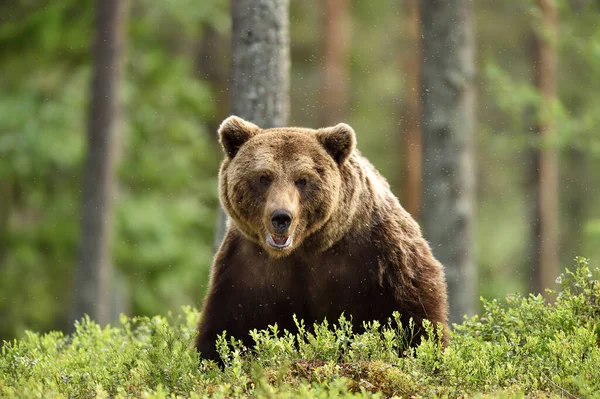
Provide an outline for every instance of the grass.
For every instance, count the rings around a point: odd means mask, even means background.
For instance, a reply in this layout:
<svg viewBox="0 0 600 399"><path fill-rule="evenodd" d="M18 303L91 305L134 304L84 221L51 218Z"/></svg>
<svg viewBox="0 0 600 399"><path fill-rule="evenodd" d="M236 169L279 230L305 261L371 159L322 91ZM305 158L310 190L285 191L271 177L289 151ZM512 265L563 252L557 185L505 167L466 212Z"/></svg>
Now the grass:
<svg viewBox="0 0 600 399"><path fill-rule="evenodd" d="M254 348L245 348L235 340L222 335L217 346L226 366L223 371L210 362L200 362L197 353L191 348L198 313L186 307L178 316L122 318L119 326L102 328L87 318L76 324L76 333L70 335L54 332L42 335L30 332L23 339L4 343L0 357L0 397L79 398L137 397L141 398L210 397L220 398L239 397L327 398L331 397L478 398L600 398L600 296L599 269L591 270L586 259L578 258L576 268L559 277L562 287L553 304L546 303L541 296L509 296L502 300L483 301L483 313L455 326L448 349L442 350L433 325L428 325L432 338L424 341L415 349L405 349L407 338L399 325L399 315L393 314L386 325L371 323L364 334L353 334L349 320L343 317L333 326L325 322L310 329L297 320L300 332L293 334L273 326L266 330L251 332L256 344Z"/></svg>

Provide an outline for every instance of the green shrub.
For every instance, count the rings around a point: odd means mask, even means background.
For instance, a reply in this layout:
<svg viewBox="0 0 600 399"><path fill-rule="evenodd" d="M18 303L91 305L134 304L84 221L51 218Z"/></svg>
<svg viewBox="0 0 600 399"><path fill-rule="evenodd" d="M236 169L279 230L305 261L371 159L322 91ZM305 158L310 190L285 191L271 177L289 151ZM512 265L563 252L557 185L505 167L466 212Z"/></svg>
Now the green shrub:
<svg viewBox="0 0 600 399"><path fill-rule="evenodd" d="M53 398L116 397L164 398L169 397L280 397L289 398L312 397L445 397L514 398L530 397L583 398L600 397L600 287L597 270L591 271L586 260L578 257L576 270L558 277L562 290L551 305L539 296L509 296L503 301L484 301L484 313L454 326L449 347L443 351L435 326L427 325L431 338L422 342L416 349L405 350L409 339L401 328L398 314L392 315L386 326L370 323L363 334L354 334L349 319L342 316L335 326L325 322L310 329L297 319L299 334L282 331L275 325L266 330L249 332L256 343L254 348L244 348L240 341L222 335L218 342L218 348L226 366L222 371L213 362L201 361L192 346L198 313L187 307L177 316L145 318L122 318L120 326L101 328L87 318L78 323L74 335L66 336L58 332L41 335L29 332L23 340L3 343L0 361L0 396Z"/></svg>

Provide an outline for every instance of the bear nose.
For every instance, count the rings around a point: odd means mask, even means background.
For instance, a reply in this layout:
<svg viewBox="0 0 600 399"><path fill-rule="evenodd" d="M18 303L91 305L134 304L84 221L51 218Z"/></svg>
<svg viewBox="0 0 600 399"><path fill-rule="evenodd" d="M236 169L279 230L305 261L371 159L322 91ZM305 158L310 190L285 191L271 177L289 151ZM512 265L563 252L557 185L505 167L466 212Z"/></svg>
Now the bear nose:
<svg viewBox="0 0 600 399"><path fill-rule="evenodd" d="M271 216L271 221L273 226L280 232L285 231L290 225L292 220L292 216L290 212L286 210L280 209L276 209Z"/></svg>

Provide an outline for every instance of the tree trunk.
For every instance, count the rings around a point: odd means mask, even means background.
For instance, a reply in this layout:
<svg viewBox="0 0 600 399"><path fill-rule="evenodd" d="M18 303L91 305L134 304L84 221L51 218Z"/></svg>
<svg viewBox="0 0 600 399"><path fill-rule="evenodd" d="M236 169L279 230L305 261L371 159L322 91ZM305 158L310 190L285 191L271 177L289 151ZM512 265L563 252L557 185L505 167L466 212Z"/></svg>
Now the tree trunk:
<svg viewBox="0 0 600 399"><path fill-rule="evenodd" d="M290 60L289 27L289 0L236 0L231 3L232 25L232 47L230 81L230 112L263 128L287 126L289 114L289 78ZM226 216L220 207L215 243L221 243L226 230Z"/></svg>
<svg viewBox="0 0 600 399"><path fill-rule="evenodd" d="M532 292L545 294L544 289L554 287L555 280L559 273L558 249L559 245L558 216L558 157L557 152L553 145L553 138L556 134L554 124L552 107L556 100L557 92L557 67L558 61L556 49L556 41L558 37L558 12L554 0L535 0L541 16L541 25L535 34L533 57L534 80L540 97L540 101L536 116L536 126L535 133L538 137L539 146L534 150L533 186L532 190L535 194L532 211L534 235L533 254L533 277L531 281Z"/></svg>
<svg viewBox="0 0 600 399"><path fill-rule="evenodd" d="M111 294L112 265L110 247L113 227L114 207L114 199L116 192L116 175L118 155L118 122L119 118L118 89L120 83L125 40L126 1L118 0L96 0L96 34L93 49L94 65L88 123L88 153L84 170L81 239L78 258L73 316L78 319L87 314L98 323L104 324L110 321L112 299Z"/></svg>
<svg viewBox="0 0 600 399"><path fill-rule="evenodd" d="M203 34L196 60L198 74L209 85L217 103L215 113L210 119L206 121L207 132L212 143L218 146L218 141L217 130L220 123L227 115L227 67L224 63L224 59L229 57L223 45L224 38L219 33L212 25L207 23L203 30ZM226 216L222 208L218 207L217 222L213 245L214 252L217 251L225 234L226 228Z"/></svg>
<svg viewBox="0 0 600 399"><path fill-rule="evenodd" d="M403 198L403 207L415 218L419 218L419 209L421 204L422 184L422 145L420 125L421 120L420 87L420 23L419 0L405 0L405 40L408 45L404 55L405 95L402 114L402 124L406 172L404 181Z"/></svg>
<svg viewBox="0 0 600 399"><path fill-rule="evenodd" d="M349 0L325 0L324 36L323 51L325 71L324 76L324 84L322 98L323 111L322 120L323 126L331 126L343 121L346 116L349 99L348 81L349 77L348 64L350 37L349 25L350 21L349 8Z"/></svg>
<svg viewBox="0 0 600 399"><path fill-rule="evenodd" d="M471 315L476 311L476 273L473 254L474 192L473 148L474 120L474 45L472 0L421 0L421 38L422 59L421 82L423 149L423 202L421 214L424 234L431 244L434 254L445 267L449 290L450 322L460 322L464 314Z"/></svg>
<svg viewBox="0 0 600 399"><path fill-rule="evenodd" d="M196 59L196 69L199 76L209 87L217 104L213 115L211 115L210 119L205 121L207 128L207 132L212 143L218 146L217 129L222 120L226 118L227 108L227 59L229 58L226 38L221 34L217 30L213 25L206 23L203 29L203 34L200 42Z"/></svg>

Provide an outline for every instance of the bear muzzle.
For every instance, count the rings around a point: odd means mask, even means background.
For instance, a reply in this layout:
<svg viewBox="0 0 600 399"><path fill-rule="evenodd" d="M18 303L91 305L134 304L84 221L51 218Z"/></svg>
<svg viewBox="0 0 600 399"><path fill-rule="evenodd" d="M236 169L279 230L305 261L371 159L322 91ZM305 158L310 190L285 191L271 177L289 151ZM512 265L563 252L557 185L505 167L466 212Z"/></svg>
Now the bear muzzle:
<svg viewBox="0 0 600 399"><path fill-rule="evenodd" d="M291 234L289 234L289 230L292 223L293 217L291 213L284 209L275 209L272 213L270 219L272 227L275 231L275 233L269 232L267 235L267 243L272 247L279 250L287 248L292 245L293 240Z"/></svg>

